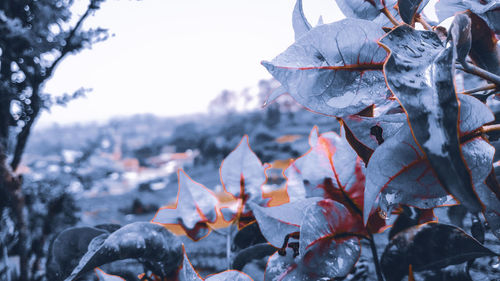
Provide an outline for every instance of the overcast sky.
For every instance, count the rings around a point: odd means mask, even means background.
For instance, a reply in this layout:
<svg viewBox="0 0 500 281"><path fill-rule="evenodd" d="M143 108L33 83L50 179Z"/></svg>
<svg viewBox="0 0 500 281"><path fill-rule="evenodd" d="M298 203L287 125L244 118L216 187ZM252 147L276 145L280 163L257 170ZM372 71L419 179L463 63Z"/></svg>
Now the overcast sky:
<svg viewBox="0 0 500 281"><path fill-rule="evenodd" d="M46 85L45 90L50 93L58 94L66 92L70 93L81 87L93 88L86 98L73 101L66 107L54 107L50 113L43 113L37 125L44 127L54 122L61 124L102 120L115 116L121 116L139 113L152 113L164 116L171 116L206 111L208 103L224 89L239 91L246 87L257 85L259 80L272 77L260 64L260 60L270 60L288 47L294 41L291 18L295 0L144 0L140 1L126 0L108 0L96 14L88 20L87 26L101 26L109 29L114 36L88 50L66 58L60 65L52 78ZM304 0L304 10L307 18L314 25L321 14L326 22L336 21L343 17L334 0ZM75 0L81 7L89 1Z"/></svg>

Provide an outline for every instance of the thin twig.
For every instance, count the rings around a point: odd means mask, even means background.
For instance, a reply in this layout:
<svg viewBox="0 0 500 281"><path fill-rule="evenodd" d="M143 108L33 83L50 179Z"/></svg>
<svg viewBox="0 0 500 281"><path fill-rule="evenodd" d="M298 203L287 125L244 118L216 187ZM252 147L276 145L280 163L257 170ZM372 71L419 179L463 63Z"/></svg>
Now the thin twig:
<svg viewBox="0 0 500 281"><path fill-rule="evenodd" d="M491 90L496 89L498 86L494 84L488 84L488 85L480 87L475 88L461 92L459 93L464 94L470 94L482 91Z"/></svg>
<svg viewBox="0 0 500 281"><path fill-rule="evenodd" d="M467 62L463 62L461 66L457 66L457 69L461 70L468 73L478 76L495 84L500 87L500 76L497 75L487 71L481 68Z"/></svg>
<svg viewBox="0 0 500 281"><path fill-rule="evenodd" d="M391 22L392 24L393 22L394 26L396 26L400 25L400 24L396 18L394 18L394 17L387 8L388 7L384 7L381 11Z"/></svg>
<svg viewBox="0 0 500 281"><path fill-rule="evenodd" d="M96 9L95 4L95 0L91 0L84 14L82 15L73 28L69 33L65 40L66 43L62 49L60 55L52 64L46 71L44 75L45 79L51 76L54 70L62 59L71 51L72 51L72 46L71 42L77 31L83 23L86 18L90 15L90 13Z"/></svg>

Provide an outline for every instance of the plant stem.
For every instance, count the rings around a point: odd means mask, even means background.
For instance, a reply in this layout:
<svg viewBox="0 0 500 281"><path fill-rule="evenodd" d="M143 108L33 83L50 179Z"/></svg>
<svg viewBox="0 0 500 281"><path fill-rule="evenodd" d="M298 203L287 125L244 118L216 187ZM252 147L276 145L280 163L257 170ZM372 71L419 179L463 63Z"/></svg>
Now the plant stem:
<svg viewBox="0 0 500 281"><path fill-rule="evenodd" d="M494 124L496 125L491 125L483 126L482 128L482 132L485 133L497 131L500 131L500 124Z"/></svg>
<svg viewBox="0 0 500 281"><path fill-rule="evenodd" d="M432 26L428 23L425 20L420 14L419 14L415 15L415 17L416 21L420 23L424 28L426 30L432 30Z"/></svg>
<svg viewBox="0 0 500 281"><path fill-rule="evenodd" d="M491 82L492 82L498 86L500 86L500 76L497 75L487 71L481 68L467 62L462 62L462 67L458 66L457 69L459 69L463 71L480 77Z"/></svg>
<svg viewBox="0 0 500 281"><path fill-rule="evenodd" d="M470 94L482 91L497 89L497 85L493 84L488 84L488 85L471 89L469 90L463 91L465 92L459 92L462 94Z"/></svg>
<svg viewBox="0 0 500 281"><path fill-rule="evenodd" d="M392 24L393 22L394 26L397 26L401 24L397 21L397 20L389 11L387 8L388 7L384 7L381 11L391 22Z"/></svg>
<svg viewBox="0 0 500 281"><path fill-rule="evenodd" d="M232 264L231 259L231 248L232 232L233 224L231 224L226 235L226 250L227 268L228 270L231 269Z"/></svg>
<svg viewBox="0 0 500 281"><path fill-rule="evenodd" d="M372 234L370 233L369 232L370 237L369 242L370 242L370 246L372 253L373 258L376 272L378 281L384 281L384 279L381 270L379 261L376 247L374 239Z"/></svg>

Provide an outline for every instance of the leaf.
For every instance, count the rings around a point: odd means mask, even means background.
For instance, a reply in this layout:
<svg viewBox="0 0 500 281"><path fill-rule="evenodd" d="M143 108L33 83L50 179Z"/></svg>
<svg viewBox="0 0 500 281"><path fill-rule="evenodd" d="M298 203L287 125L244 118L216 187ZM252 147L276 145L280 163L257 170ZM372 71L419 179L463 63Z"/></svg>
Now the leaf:
<svg viewBox="0 0 500 281"><path fill-rule="evenodd" d="M137 222L126 225L108 236L99 236L93 239L89 246L87 253L81 259L78 265L69 276L64 280L69 281L77 278L82 274L102 265L118 260L127 259L140 259L149 266L148 267L154 269L156 275L166 277L176 274L178 269L182 262L182 244L177 237L176 237L163 227L156 224L144 222Z"/></svg>
<svg viewBox="0 0 500 281"><path fill-rule="evenodd" d="M304 217L300 230L299 252L306 266L310 268L315 268L315 272L320 277L328 276L331 277L341 277L347 275L358 259L360 254L360 249L359 238L355 235L359 233L364 233L365 229L360 219L354 215L343 205L330 199L326 199L318 202L307 208ZM328 266L320 266L323 264L328 264Z"/></svg>
<svg viewBox="0 0 500 281"><path fill-rule="evenodd" d="M180 281L203 281L203 278L201 278L192 265L190 261L187 256L186 252L183 245L183 262L178 274L179 280Z"/></svg>
<svg viewBox="0 0 500 281"><path fill-rule="evenodd" d="M398 3L397 3L400 16L404 22L410 25L413 25L415 20L415 15L421 11L422 11L429 1L430 0L398 0Z"/></svg>
<svg viewBox="0 0 500 281"><path fill-rule="evenodd" d="M447 202L447 193L436 178L424 156L416 145L407 125L392 138L382 144L374 153L367 168L366 179L364 215L365 219L380 193L380 208L388 214L394 205L404 204L426 209L441 205ZM485 180L491 168L494 149L485 141L478 136L462 144L462 152L468 168L471 172L475 191ZM462 112L466 112L479 104L484 108L477 111L470 111L481 113L472 118L468 118L468 114L460 114L464 118L460 128L474 130L478 124L490 119L481 119L481 117L492 118L491 112L486 111L486 106L472 97L464 96L462 100ZM470 104L466 101L475 101Z"/></svg>
<svg viewBox="0 0 500 281"><path fill-rule="evenodd" d="M483 211L484 216L488 223L491 229L493 234L500 240L500 201L492 190L485 184L477 185L475 190L478 194L478 195L485 207Z"/></svg>
<svg viewBox="0 0 500 281"><path fill-rule="evenodd" d="M317 131L317 127L314 127L310 135L310 141L311 148L307 153L293 161L290 165L284 172L287 182L287 191L292 201L296 198L315 197L325 197L324 181L328 178L332 179L337 189L340 185L347 191L355 182L355 172L358 160L356 154L345 139L333 132L324 133L319 136Z"/></svg>
<svg viewBox="0 0 500 281"><path fill-rule="evenodd" d="M359 219L361 222L363 212L365 188L365 182L364 167L361 160L352 149L346 139L333 132L322 133L319 137L315 126L312 131L310 137L310 141L311 149L305 154L294 161L290 165L284 172L287 182L287 191L292 201L296 198L315 197L321 197L334 200L343 204L349 209L351 213L359 215ZM377 232L385 225L385 221L378 216L373 216L367 225L371 232ZM343 136L347 135L342 130Z"/></svg>
<svg viewBox="0 0 500 281"><path fill-rule="evenodd" d="M220 174L221 182L225 191L232 194L234 197L242 199L243 203L250 202L254 202L260 204L264 201L262 194L262 187L267 179L265 172L266 168L251 149L248 140L248 136L245 135L237 146L223 161L220 167ZM237 214L227 208L226 210L221 210L226 221L232 220Z"/></svg>
<svg viewBox="0 0 500 281"><path fill-rule="evenodd" d="M289 251L287 251L286 255L282 256L277 252L270 257L266 266L264 277L264 281L289 281L293 280L298 281L307 281L312 279L307 275L307 268L305 271L302 266L300 257L294 258L292 253Z"/></svg>
<svg viewBox="0 0 500 281"><path fill-rule="evenodd" d="M407 125L405 125L391 138L387 140L376 149L367 167L366 173L365 204L364 202L365 219L380 193L380 203L383 211L389 214L391 208L399 203L426 209L441 205L447 201L447 193L441 186L432 171L423 154L416 144ZM487 106L475 98L467 95L459 94L460 108L460 134L462 138L473 133L481 126L494 120L494 116ZM471 170L484 164L471 159L466 164ZM463 149L464 153L471 153L482 152L474 149ZM480 177L477 173L475 182L481 182L485 173L481 173ZM486 148L482 153L487 157L490 150Z"/></svg>
<svg viewBox="0 0 500 281"><path fill-rule="evenodd" d="M176 206L167 206L160 208L151 222L163 224L179 224L186 232L189 237L196 241L208 235L209 229L206 222L215 222L217 216L216 207L218 200L214 193L204 186L194 181L181 169L178 172L178 181L179 185Z"/></svg>
<svg viewBox="0 0 500 281"><path fill-rule="evenodd" d="M395 235L404 230L410 227L421 224L431 221L437 221L437 217L434 214L433 209L421 209L404 205L403 204L402 210L394 222L389 232L388 237L390 241ZM459 204L455 206L460 206Z"/></svg>
<svg viewBox="0 0 500 281"><path fill-rule="evenodd" d="M402 113L397 114L388 114L377 117L367 117L356 115L348 116L343 118L344 123L349 129L353 135L359 142L373 150L374 150L387 139L395 134L406 122L406 115Z"/></svg>
<svg viewBox="0 0 500 281"><path fill-rule="evenodd" d="M449 265L459 264L475 258L497 255L460 229L454 226L436 223L427 223L427 224L415 226L400 233L394 237L386 247L381 258L381 267L387 281L396 280L400 280L407 274L410 263L414 272L430 269L437 269L445 267Z"/></svg>
<svg viewBox="0 0 500 281"><path fill-rule="evenodd" d="M495 33L500 34L500 2L496 1L489 1L467 0L440 0L435 4L436 13L440 21L453 16L459 12L463 12L468 10L482 18Z"/></svg>
<svg viewBox="0 0 500 281"><path fill-rule="evenodd" d="M384 8L384 6L380 0L336 0L337 5L347 18L357 18L361 19L372 20L376 18L381 12L380 10Z"/></svg>
<svg viewBox="0 0 500 281"><path fill-rule="evenodd" d="M238 270L242 270L246 264L254 260L261 260L265 257L272 255L276 252L276 248L271 245L267 243L261 243L259 244L253 245L238 252L235 258L233 259L232 268Z"/></svg>
<svg viewBox="0 0 500 281"><path fill-rule="evenodd" d="M451 37L455 45L457 52L457 61L464 63L469 52L471 48L471 21L469 17L465 14L457 14L454 19L450 28L448 37L452 36Z"/></svg>
<svg viewBox="0 0 500 281"><path fill-rule="evenodd" d="M349 231L357 232L359 227L364 229L362 223L351 215L347 209L342 204L328 199L318 202L307 209L300 229L299 256L293 257L288 250L285 256L281 256L277 253L270 257L265 274L265 280L319 280L323 278L327 278L342 277L348 274L359 258L361 247L360 249L359 239L348 234Z"/></svg>
<svg viewBox="0 0 500 281"><path fill-rule="evenodd" d="M483 125L494 121L495 118L491 110L483 103L476 98L468 95L461 94L457 94L459 99L460 111L460 117L459 124L460 136L463 137L468 134L472 133Z"/></svg>
<svg viewBox="0 0 500 281"><path fill-rule="evenodd" d="M492 30L488 26L486 22L479 16L471 12L467 12L467 14L471 20L471 45L470 56L474 63L480 67L486 69L486 70L495 74L500 75L500 48L497 43L498 40ZM500 14L500 9L496 12ZM496 34L500 34L498 29ZM500 15L498 20L500 21Z"/></svg>
<svg viewBox="0 0 500 281"><path fill-rule="evenodd" d="M280 86L271 92L271 93L267 98L263 105L264 107L267 106L273 102L279 97L284 94L286 94L287 90L282 86Z"/></svg>
<svg viewBox="0 0 500 281"><path fill-rule="evenodd" d="M64 278L70 274L81 258L87 251L89 243L96 237L103 234L108 234L107 231L92 227L73 227L64 230L56 236L52 242L49 250L47 266L47 275L50 280L64 280Z"/></svg>
<svg viewBox="0 0 500 281"><path fill-rule="evenodd" d="M287 91L298 103L315 112L328 115L341 117L354 114L371 105L384 102L388 93L382 71L382 66L387 53L375 42L384 35L384 31L369 21L358 19L345 19L340 21L315 27L301 37L284 52L270 62L262 62L269 72L285 87Z"/></svg>
<svg viewBox="0 0 500 281"><path fill-rule="evenodd" d="M304 217L304 212L307 207L322 199L320 198L308 198L274 207L262 207L252 203L251 208L263 235L270 244L277 248L281 248L283 244L286 235L291 233L298 232Z"/></svg>
<svg viewBox="0 0 500 281"><path fill-rule="evenodd" d="M462 159L458 133L458 127L459 109L457 96L454 89L454 47L444 48L440 40L434 32L413 30L410 26L404 25L398 27L379 40L390 52L389 58L384 66L384 70L389 88L398 99L407 113L412 133L420 148L424 151L427 158L443 187L473 213L481 211L481 204L473 190L471 175Z"/></svg>
<svg viewBox="0 0 500 281"><path fill-rule="evenodd" d="M261 231L258 223L253 223L249 225L238 231L234 237L233 241L233 245L240 249L244 249L256 244L267 242Z"/></svg>
<svg viewBox="0 0 500 281"><path fill-rule="evenodd" d="M293 27L295 34L295 40L297 40L302 36L305 34L312 28L310 24L305 17L304 14L302 6L302 0L297 0L293 11L292 18Z"/></svg>
<svg viewBox="0 0 500 281"><path fill-rule="evenodd" d="M97 275L99 281L125 281L125 279L119 276L115 275L108 274L99 268L95 268L94 270L96 275Z"/></svg>
<svg viewBox="0 0 500 281"><path fill-rule="evenodd" d="M236 270L226 270L226 271L208 276L205 280L208 281L253 281L253 279L246 274L240 271Z"/></svg>

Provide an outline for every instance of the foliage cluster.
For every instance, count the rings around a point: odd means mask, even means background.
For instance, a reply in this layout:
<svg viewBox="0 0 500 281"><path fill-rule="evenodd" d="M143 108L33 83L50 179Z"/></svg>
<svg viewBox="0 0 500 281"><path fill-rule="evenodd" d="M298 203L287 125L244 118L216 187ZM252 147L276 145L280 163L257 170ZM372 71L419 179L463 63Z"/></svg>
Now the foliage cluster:
<svg viewBox="0 0 500 281"><path fill-rule="evenodd" d="M269 97L269 102L286 93L309 110L332 117L341 124L340 134L333 132L321 133L314 127L309 138L310 151L295 160L283 171L287 186L280 190L265 189L267 164L263 164L251 149L246 135L221 164L220 175L223 192L218 194L191 179L182 169L178 173L179 187L176 204L160 208L150 223L134 223L122 227L109 225L66 230L56 237L51 249L50 266L58 269L52 280L73 280L100 266L121 260L134 259L142 273L137 280L252 280L239 270L251 260L270 256L265 271L265 280L357 280L368 277L359 264L363 242L368 243L378 280L416 280L417 272L432 272L424 280L473 280L469 271L475 259L499 255L496 250L484 244L486 235L500 236L500 188L493 163L495 149L489 142L500 128L490 107L494 102L500 86L499 49L497 41L500 6L497 1L469 0L442 0L435 6L440 19L455 15L449 31L426 20L422 11L428 0L337 0L337 4L348 18L337 22L312 27L304 17L302 1L298 0L293 13L295 43L271 61L262 63L282 86ZM193 240L203 239L212 229L227 236L228 270L203 279L193 268L180 242L162 226L184 233ZM475 218L469 233L457 226L438 223L433 213L433 208L459 204ZM389 227L386 218L398 214L389 234L390 240L379 261L375 236ZM100 280L123 280L118 269L95 269ZM233 258L230 247L232 243L243 249ZM448 266L463 265L452 272ZM243 237L257 237L250 242Z"/></svg>

